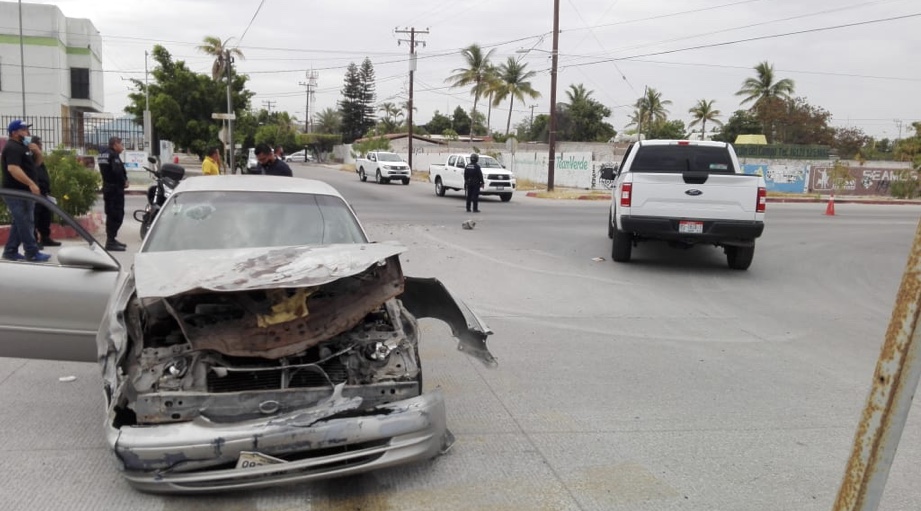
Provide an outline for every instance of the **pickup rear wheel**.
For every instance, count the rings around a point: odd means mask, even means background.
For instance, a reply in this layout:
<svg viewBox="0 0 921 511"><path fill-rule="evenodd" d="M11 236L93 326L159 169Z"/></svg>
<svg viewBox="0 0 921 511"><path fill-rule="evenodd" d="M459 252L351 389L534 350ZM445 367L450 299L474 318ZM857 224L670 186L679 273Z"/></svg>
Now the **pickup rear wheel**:
<svg viewBox="0 0 921 511"><path fill-rule="evenodd" d="M614 230L612 240L612 259L617 262L629 262L631 258L632 246L632 234L616 230Z"/></svg>
<svg viewBox="0 0 921 511"><path fill-rule="evenodd" d="M366 182L367 180L367 176L363 167L360 167L358 172L360 181L362 182Z"/></svg>
<svg viewBox="0 0 921 511"><path fill-rule="evenodd" d="M410 183L410 178L404 178L402 181L403 185L409 185Z"/></svg>
<svg viewBox="0 0 921 511"><path fill-rule="evenodd" d="M511 193L504 193L499 195L502 202L509 202L512 198L513 194Z"/></svg>
<svg viewBox="0 0 921 511"><path fill-rule="evenodd" d="M440 177L436 177L435 184L435 189L436 195L440 197L444 197L446 192L445 188Z"/></svg>
<svg viewBox="0 0 921 511"><path fill-rule="evenodd" d="M729 246L725 247L725 251L729 268L737 270L747 270L750 266L753 259L754 249L754 245L750 246Z"/></svg>

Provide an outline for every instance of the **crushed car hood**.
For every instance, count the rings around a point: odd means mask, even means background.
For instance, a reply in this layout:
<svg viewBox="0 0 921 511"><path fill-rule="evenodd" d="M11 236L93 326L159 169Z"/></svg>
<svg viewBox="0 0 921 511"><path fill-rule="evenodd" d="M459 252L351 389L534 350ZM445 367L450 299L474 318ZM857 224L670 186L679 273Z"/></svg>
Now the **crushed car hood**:
<svg viewBox="0 0 921 511"><path fill-rule="evenodd" d="M207 250L189 250L180 252L142 252L135 256L134 270L136 290L139 298L165 298L195 290L224 291L240 291L281 288L315 287L346 277L358 274L380 262L406 251L405 246L394 244L342 244L336 245Z"/></svg>

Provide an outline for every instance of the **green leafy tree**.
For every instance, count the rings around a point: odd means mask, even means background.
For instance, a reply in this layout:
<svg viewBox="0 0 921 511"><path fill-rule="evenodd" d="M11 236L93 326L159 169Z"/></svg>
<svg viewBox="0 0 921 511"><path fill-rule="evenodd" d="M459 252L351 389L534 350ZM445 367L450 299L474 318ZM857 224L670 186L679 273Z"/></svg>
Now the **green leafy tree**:
<svg viewBox="0 0 921 511"><path fill-rule="evenodd" d="M315 155L319 161L326 161L326 155L333 150L334 147L342 144L342 136L338 134L316 133L299 133L295 136L298 147L303 147Z"/></svg>
<svg viewBox="0 0 921 511"><path fill-rule="evenodd" d="M911 161L915 169L921 168L921 122L912 122L912 128L915 133L912 137L905 138L898 141L895 148L895 156L898 161Z"/></svg>
<svg viewBox="0 0 921 511"><path fill-rule="evenodd" d="M340 112L331 108L326 108L318 113L315 119L315 128L319 133L328 134L336 134L340 133L342 122L342 120Z"/></svg>
<svg viewBox="0 0 921 511"><path fill-rule="evenodd" d="M358 68L354 63L350 63L347 69L341 94L342 98L339 103L339 109L341 120L341 132L344 143L351 143L355 140L362 138L367 131L364 124L364 91L362 85L361 76Z"/></svg>
<svg viewBox="0 0 921 511"><path fill-rule="evenodd" d="M654 123L648 133L647 139L667 139L671 140L680 139L685 139L687 134L686 128L684 122L680 120L673 120L669 121Z"/></svg>
<svg viewBox="0 0 921 511"><path fill-rule="evenodd" d="M213 36L206 36L203 41L204 44L197 47L198 50L215 58L212 67L212 79L217 81L225 77L227 64L226 55L229 54L233 58L245 59L244 54L239 48L229 48L229 39L222 42L220 38Z"/></svg>
<svg viewBox="0 0 921 511"><path fill-rule="evenodd" d="M822 108L809 104L806 98L797 98L774 101L770 106L764 109L773 127L774 136L773 143L808 145L821 145L830 146L834 145L834 129L829 124L832 118L830 113Z"/></svg>
<svg viewBox="0 0 921 511"><path fill-rule="evenodd" d="M469 135L471 132L471 128L472 122L470 117L463 108L459 106L454 109L452 120L452 129L460 135Z"/></svg>
<svg viewBox="0 0 921 511"><path fill-rule="evenodd" d="M740 135L747 134L762 134L763 127L754 113L748 110L736 110L722 127L719 133L713 136L713 140L731 143L735 143L736 138Z"/></svg>
<svg viewBox="0 0 921 511"><path fill-rule="evenodd" d="M450 140L458 140L459 136L457 132L450 128L447 128L442 131L442 135Z"/></svg>
<svg viewBox="0 0 921 511"><path fill-rule="evenodd" d="M773 65L765 61L755 66L756 76L747 78L736 95L744 98L739 105L752 104L752 109L757 115L763 126L763 131L769 142L773 141L774 116L779 109L784 100L790 100L795 90L795 83L790 79L778 79L775 75Z"/></svg>
<svg viewBox="0 0 921 511"><path fill-rule="evenodd" d="M834 146L840 158L849 159L857 157L862 157L862 151L871 140L861 129L854 127L839 128L834 130Z"/></svg>
<svg viewBox="0 0 921 511"><path fill-rule="evenodd" d="M366 57L362 63L359 73L361 88L362 128L363 133L370 131L377 123L374 104L376 100L376 91L375 74L372 62Z"/></svg>
<svg viewBox="0 0 921 511"><path fill-rule="evenodd" d="M505 134L507 137L511 127L511 119L515 98L524 103L526 97L533 99L540 97L540 93L534 90L529 80L534 77L536 72L526 70L527 64L522 64L512 57L508 57L507 62L499 66L497 75L498 79L491 89L493 96L492 105L497 106L505 99L509 98L509 109Z"/></svg>
<svg viewBox="0 0 921 511"><path fill-rule="evenodd" d="M687 127L692 128L698 124L702 125L701 126L702 139L706 139L706 124L708 121L721 127L723 124L718 118L722 113L713 107L715 100L700 99L695 106L688 110L692 116L692 120Z"/></svg>
<svg viewBox="0 0 921 511"><path fill-rule="evenodd" d="M352 150L352 156L357 158L370 152L377 151L392 151L390 140L382 136L376 137L369 137L353 145Z"/></svg>
<svg viewBox="0 0 921 511"><path fill-rule="evenodd" d="M452 129L452 119L442 114L437 109L433 115L432 119L428 123L424 125L425 129L430 133L442 133L447 129Z"/></svg>
<svg viewBox="0 0 921 511"><path fill-rule="evenodd" d="M474 102L471 117L476 116L478 100L487 93L492 79L492 67L490 63L490 59L495 50L490 50L484 53L481 47L474 43L460 52L465 62L465 67L455 69L453 74L445 81L453 87L459 88L470 87L470 91L474 98ZM462 134L465 133L455 124L455 130ZM471 138L474 132L469 131Z"/></svg>
<svg viewBox="0 0 921 511"><path fill-rule="evenodd" d="M558 141L580 141L591 142L606 141L615 136L616 132L612 126L603 120L611 115L611 110L592 98L593 91L586 90L583 84L571 85L566 92L568 102L558 104L557 121Z"/></svg>
<svg viewBox="0 0 921 511"><path fill-rule="evenodd" d="M212 119L212 113L226 111L226 89L224 84L215 81L207 75L195 73L188 69L183 61L174 61L168 51L160 45L155 45L152 54L156 66L151 74L152 78L149 86L151 114L157 139L170 140L180 147L202 156L208 147L217 144L221 123ZM241 111L248 109L253 93L244 88L248 77L234 74L231 86L232 100L236 110ZM134 92L129 93L129 103L124 110L140 121L143 117L145 102L145 82L133 78Z"/></svg>

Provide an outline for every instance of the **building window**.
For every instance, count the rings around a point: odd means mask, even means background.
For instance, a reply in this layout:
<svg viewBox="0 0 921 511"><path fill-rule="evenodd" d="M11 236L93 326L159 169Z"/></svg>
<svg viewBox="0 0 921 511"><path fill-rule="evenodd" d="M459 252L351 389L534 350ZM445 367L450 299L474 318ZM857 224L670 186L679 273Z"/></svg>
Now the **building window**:
<svg viewBox="0 0 921 511"><path fill-rule="evenodd" d="M71 99L90 99L89 69L85 68L71 68Z"/></svg>

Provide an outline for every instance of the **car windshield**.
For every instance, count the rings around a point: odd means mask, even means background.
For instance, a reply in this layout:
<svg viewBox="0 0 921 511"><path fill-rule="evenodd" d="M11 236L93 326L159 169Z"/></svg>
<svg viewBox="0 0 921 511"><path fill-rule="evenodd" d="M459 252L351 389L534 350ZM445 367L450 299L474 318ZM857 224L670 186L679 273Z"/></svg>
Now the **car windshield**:
<svg viewBox="0 0 921 511"><path fill-rule="evenodd" d="M276 192L199 191L176 194L165 205L150 233L143 252L157 252L196 249L200 250L354 243L367 243L366 239L353 213L341 198L327 195Z"/></svg>
<svg viewBox="0 0 921 511"><path fill-rule="evenodd" d="M697 171L719 173L734 173L735 169L727 147L688 145L644 145L639 147L633 162L630 167L631 172L674 172Z"/></svg>
<svg viewBox="0 0 921 511"><path fill-rule="evenodd" d="M481 168L502 168L502 165L495 159L491 157L485 156L480 156L478 162Z"/></svg>
<svg viewBox="0 0 921 511"><path fill-rule="evenodd" d="M378 153L378 161L397 162L402 162L403 160L399 155L387 153Z"/></svg>

